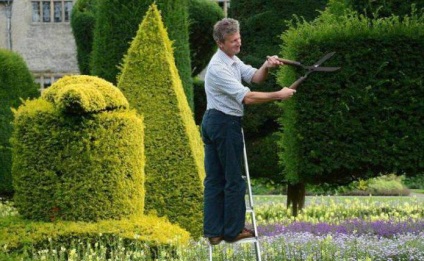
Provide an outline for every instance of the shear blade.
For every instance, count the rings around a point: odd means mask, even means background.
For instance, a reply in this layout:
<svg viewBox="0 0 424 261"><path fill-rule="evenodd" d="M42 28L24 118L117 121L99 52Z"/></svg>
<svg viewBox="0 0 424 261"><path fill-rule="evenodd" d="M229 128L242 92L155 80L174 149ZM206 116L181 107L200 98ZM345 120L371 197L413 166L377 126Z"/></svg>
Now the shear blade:
<svg viewBox="0 0 424 261"><path fill-rule="evenodd" d="M325 55L318 61L312 66L310 67L317 67L330 58L335 54L335 52L332 52L328 53Z"/></svg>
<svg viewBox="0 0 424 261"><path fill-rule="evenodd" d="M321 67L309 66L306 68L312 71L323 72L331 72L339 70L342 67Z"/></svg>

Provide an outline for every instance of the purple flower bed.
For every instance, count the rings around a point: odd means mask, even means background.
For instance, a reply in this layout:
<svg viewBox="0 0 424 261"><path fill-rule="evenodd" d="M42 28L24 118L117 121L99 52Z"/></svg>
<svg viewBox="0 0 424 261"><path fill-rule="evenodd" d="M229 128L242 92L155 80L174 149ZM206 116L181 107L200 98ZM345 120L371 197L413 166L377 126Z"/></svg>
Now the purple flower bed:
<svg viewBox="0 0 424 261"><path fill-rule="evenodd" d="M389 238L395 235L404 234L418 234L424 231L424 220L414 221L415 220L401 221L377 221L371 222L358 219L351 219L353 220L348 220L339 224L334 224L322 223L314 224L307 222L295 222L289 225L275 224L263 225L258 227L258 234L261 236L274 236L287 233L292 233L307 232L315 235L338 234L370 235L376 235L376 236Z"/></svg>

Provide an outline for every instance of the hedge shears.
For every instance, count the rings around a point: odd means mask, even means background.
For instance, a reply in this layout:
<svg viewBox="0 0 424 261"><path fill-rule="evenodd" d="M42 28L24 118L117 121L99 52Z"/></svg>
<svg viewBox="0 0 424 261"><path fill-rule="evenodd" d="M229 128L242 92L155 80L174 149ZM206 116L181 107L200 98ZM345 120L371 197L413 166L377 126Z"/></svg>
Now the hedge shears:
<svg viewBox="0 0 424 261"><path fill-rule="evenodd" d="M306 66L297 61L287 60L288 59L277 58L277 59L285 64L300 67L307 70L307 72L302 76L295 81L289 88L294 89L295 89L307 78L310 73L315 72L333 72L338 70L342 67L320 67L320 65L330 58L336 53L332 52L325 55L319 60L314 64L311 66Z"/></svg>

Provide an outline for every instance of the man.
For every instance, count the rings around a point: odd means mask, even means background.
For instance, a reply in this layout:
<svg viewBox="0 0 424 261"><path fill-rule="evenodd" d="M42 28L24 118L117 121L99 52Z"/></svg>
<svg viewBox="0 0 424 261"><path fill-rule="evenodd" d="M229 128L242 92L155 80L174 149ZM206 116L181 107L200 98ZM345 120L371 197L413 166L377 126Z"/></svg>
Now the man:
<svg viewBox="0 0 424 261"><path fill-rule="evenodd" d="M225 18L215 24L213 36L219 48L209 63L205 77L205 90L207 98L207 106L202 123L202 138L205 145L205 163L206 177L204 183L204 236L208 238L210 243L214 245L218 244L223 240L231 243L246 238L255 236L253 232L244 228L246 211L245 200L246 184L242 177L242 164L243 142L241 122L244 104L255 104L288 99L296 92L292 89L284 88L275 92L255 92L242 85L242 80L248 83L260 83L266 79L270 68L277 67L284 64L277 60L278 56L270 56L259 69L243 63L236 55L240 52L241 40L238 21L230 18Z"/></svg>

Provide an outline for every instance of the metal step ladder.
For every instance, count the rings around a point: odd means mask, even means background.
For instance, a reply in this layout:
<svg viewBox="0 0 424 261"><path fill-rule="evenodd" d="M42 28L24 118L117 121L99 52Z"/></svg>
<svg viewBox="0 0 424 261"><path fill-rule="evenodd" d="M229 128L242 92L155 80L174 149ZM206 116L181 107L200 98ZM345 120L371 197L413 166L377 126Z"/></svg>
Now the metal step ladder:
<svg viewBox="0 0 424 261"><path fill-rule="evenodd" d="M246 180L248 189L247 188L248 199L246 203L246 214L250 214L252 224L254 229L255 237L243 239L236 242L234 244L252 243L255 249L256 259L257 261L261 261L261 257L260 244L259 240L256 219L254 209L253 196L250 177L247 157L247 153L246 146L243 129L242 128L243 144L243 152L245 175L242 177ZM214 246L208 243L209 247L209 261L213 261L213 248Z"/></svg>

